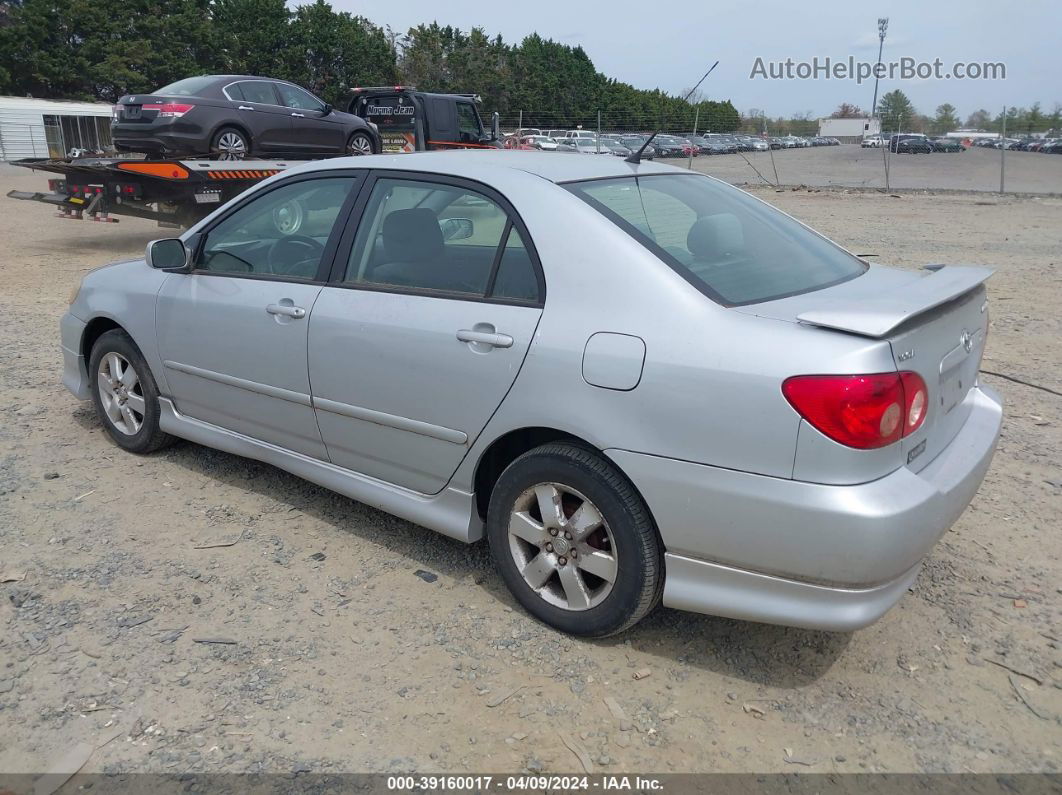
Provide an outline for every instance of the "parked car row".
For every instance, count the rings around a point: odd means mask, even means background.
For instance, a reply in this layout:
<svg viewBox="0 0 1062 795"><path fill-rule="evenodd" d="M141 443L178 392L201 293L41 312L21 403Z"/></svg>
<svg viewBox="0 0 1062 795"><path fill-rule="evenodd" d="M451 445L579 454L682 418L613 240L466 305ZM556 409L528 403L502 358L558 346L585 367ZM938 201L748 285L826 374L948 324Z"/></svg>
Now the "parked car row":
<svg viewBox="0 0 1062 795"><path fill-rule="evenodd" d="M1048 154L1062 154L1062 139L1056 138L1035 138L1029 137L1021 139L984 138L974 141L973 145L986 148L1003 149L1014 151L1027 151Z"/></svg>
<svg viewBox="0 0 1062 795"><path fill-rule="evenodd" d="M912 154L942 152L947 153L963 152L970 147L976 147L1038 152L1053 154L1062 154L1062 139L1054 138L1036 138L1014 139L989 138L963 139L943 136L931 138L923 134L911 133L901 133L885 138L879 135L868 136L862 140L861 147L868 148L888 147L891 152Z"/></svg>
<svg viewBox="0 0 1062 795"><path fill-rule="evenodd" d="M840 145L836 138L822 137L803 138L796 136L770 137L741 134L709 133L687 136L658 133L641 157L646 159L728 154L776 149ZM522 128L508 135L503 144L504 148L594 154L609 154L624 157L641 148L650 135L645 133L612 132L599 134L595 131L579 129L573 130Z"/></svg>

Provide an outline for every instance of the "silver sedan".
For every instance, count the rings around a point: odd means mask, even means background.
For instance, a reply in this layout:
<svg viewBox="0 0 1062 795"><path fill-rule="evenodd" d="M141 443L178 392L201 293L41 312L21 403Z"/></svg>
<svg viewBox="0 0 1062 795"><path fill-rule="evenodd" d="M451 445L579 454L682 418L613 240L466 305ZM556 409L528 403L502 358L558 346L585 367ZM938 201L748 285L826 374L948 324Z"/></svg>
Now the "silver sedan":
<svg viewBox="0 0 1062 795"><path fill-rule="evenodd" d="M257 459L467 543L487 539L499 573L517 601L541 620L569 633L600 637L628 628L658 605L758 621L846 631L870 624L903 596L939 537L967 507L989 466L1001 425L1001 400L977 379L988 327L983 268L947 266L912 272L867 263L784 214L724 182L668 166L609 157L563 158L532 152L461 152L320 161L279 174L228 203L179 238L154 241L142 260L108 266L87 275L61 323L65 383L78 398L94 401L101 423L118 446L143 455L179 438Z"/></svg>

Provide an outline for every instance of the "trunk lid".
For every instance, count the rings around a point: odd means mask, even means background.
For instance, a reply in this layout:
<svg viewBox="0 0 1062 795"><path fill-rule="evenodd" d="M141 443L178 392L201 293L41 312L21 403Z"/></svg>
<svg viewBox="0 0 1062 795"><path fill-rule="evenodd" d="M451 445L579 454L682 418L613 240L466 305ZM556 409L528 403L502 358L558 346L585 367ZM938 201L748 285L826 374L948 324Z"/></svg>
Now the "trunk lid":
<svg viewBox="0 0 1062 795"><path fill-rule="evenodd" d="M153 95L128 95L120 98L116 106L117 121L124 123L150 123L158 117L158 111L150 108L145 109L143 105L157 105L171 100ZM186 101L188 98L182 98L178 101Z"/></svg>
<svg viewBox="0 0 1062 795"><path fill-rule="evenodd" d="M992 273L991 269L962 266L931 266L924 272L903 271L875 265L861 277L822 290L735 309L744 313L820 327L824 330L886 340L890 345L896 370L917 372L927 385L928 411L925 422L917 431L901 441L902 461L916 472L929 463L958 433L972 409L967 397L976 382L988 329L986 293L983 283ZM830 372L828 361L822 372Z"/></svg>

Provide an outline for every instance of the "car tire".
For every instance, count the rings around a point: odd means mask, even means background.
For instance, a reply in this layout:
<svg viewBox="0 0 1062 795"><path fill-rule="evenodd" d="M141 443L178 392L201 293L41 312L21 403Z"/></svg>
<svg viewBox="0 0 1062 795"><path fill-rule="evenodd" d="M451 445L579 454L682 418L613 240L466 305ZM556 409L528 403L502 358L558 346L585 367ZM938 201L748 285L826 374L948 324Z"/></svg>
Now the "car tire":
<svg viewBox="0 0 1062 795"><path fill-rule="evenodd" d="M243 160L252 154L250 139L244 132L234 127L223 127L217 131L211 140L210 151L217 160Z"/></svg>
<svg viewBox="0 0 1062 795"><path fill-rule="evenodd" d="M139 454L148 454L171 444L175 438L160 429L159 420L160 410L157 384L140 350L124 330L115 329L102 334L94 344L89 357L89 372L92 399L98 416L108 434L116 444L127 451Z"/></svg>
<svg viewBox="0 0 1062 795"><path fill-rule="evenodd" d="M375 148L372 139L367 133L358 131L351 134L347 142L346 153L351 156L360 156L375 154Z"/></svg>
<svg viewBox="0 0 1062 795"><path fill-rule="evenodd" d="M589 448L567 443L552 443L534 449L517 458L501 474L490 496L486 528L492 559L511 593L532 616L557 629L578 636L602 637L622 632L646 616L660 601L664 580L663 547L647 507L629 481L608 461Z"/></svg>

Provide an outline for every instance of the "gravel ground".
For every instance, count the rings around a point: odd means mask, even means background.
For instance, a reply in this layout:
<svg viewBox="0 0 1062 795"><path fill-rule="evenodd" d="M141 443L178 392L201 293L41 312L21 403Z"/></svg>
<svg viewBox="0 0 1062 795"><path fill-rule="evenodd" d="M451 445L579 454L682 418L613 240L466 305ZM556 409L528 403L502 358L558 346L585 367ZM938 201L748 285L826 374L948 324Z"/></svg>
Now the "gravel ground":
<svg viewBox="0 0 1062 795"><path fill-rule="evenodd" d="M858 251L910 268L929 262L989 263L1000 269L990 282L992 325L984 367L1055 391L984 376L1007 400L1007 420L995 462L973 504L938 546L911 592L879 624L854 634L830 634L659 610L624 636L590 643L559 635L522 614L491 570L484 545L466 547L260 464L186 443L147 458L125 454L109 442L88 405L77 403L59 384L58 322L68 294L88 268L137 253L161 230L131 219L115 225L59 221L42 205L2 200L0 398L0 772L40 771L78 742L98 746L83 769L94 772L578 771L581 766L568 744L585 751L597 772L1059 771L1062 742L1060 507L1062 503L1061 200L765 190L757 194ZM0 166L2 190L38 188L43 179ZM964 164L978 153L944 157Z"/></svg>
<svg viewBox="0 0 1062 795"><path fill-rule="evenodd" d="M885 188L884 158L889 157L889 188L998 192L1000 184L1000 151L975 147L961 153L935 153L927 155L883 155L883 149L868 149L852 144L829 147L804 148L717 156L702 156L694 159L694 168L734 183L797 185L820 187L839 186L869 188ZM1008 152L1005 156L1005 190L1010 193L1062 194L1062 156L1043 155L1033 152Z"/></svg>

